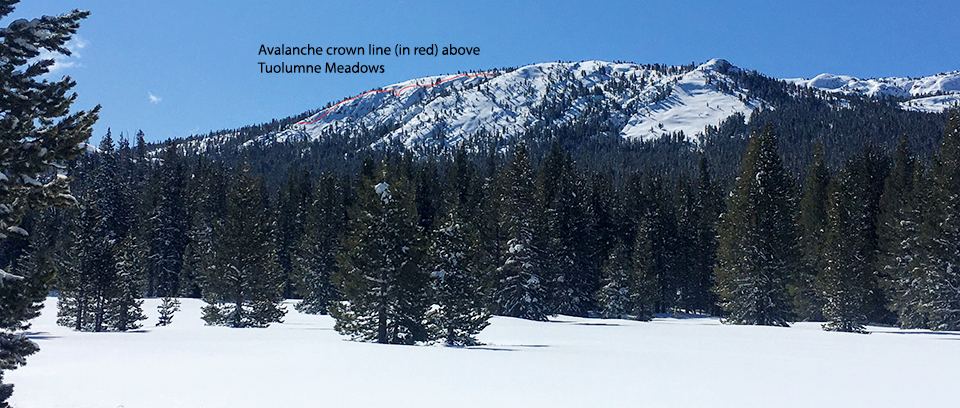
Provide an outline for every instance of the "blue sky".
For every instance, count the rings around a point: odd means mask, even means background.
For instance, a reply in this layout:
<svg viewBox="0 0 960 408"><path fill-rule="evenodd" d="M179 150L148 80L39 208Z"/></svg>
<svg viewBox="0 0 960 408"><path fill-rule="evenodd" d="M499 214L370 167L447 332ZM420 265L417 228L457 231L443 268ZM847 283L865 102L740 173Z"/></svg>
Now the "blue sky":
<svg viewBox="0 0 960 408"><path fill-rule="evenodd" d="M93 11L71 45L77 54L61 62L53 76L69 75L77 82L75 110L104 105L93 138L97 142L109 126L116 133L132 134L141 128L152 141L269 121L323 106L377 87L417 77L551 61L614 60L675 65L723 58L738 66L779 78L811 77L824 72L862 77L921 76L960 69L960 8L951 1L814 1L541 1L535 2L379 1L269 1L23 0L14 14L0 22L3 27L15 18L34 18L44 14L60 14L76 8ZM336 57L258 57L259 45L276 46L280 44L338 46L450 44L481 47L480 56L436 57L396 56ZM261 74L259 62L296 63L384 64L385 74Z"/></svg>

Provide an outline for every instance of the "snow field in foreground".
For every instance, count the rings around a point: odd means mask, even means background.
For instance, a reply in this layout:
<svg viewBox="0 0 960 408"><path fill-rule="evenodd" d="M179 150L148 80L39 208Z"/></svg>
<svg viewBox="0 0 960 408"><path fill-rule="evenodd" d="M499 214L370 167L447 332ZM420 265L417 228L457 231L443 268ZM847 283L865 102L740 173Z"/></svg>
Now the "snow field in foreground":
<svg viewBox="0 0 960 408"><path fill-rule="evenodd" d="M893 407L955 404L956 374L960 368L960 333L869 327L870 335L822 332L818 323L799 323L790 328L721 325L716 318L659 319L649 322L558 317L542 323L496 316L478 338L487 345L469 348L398 346L352 342L334 331L332 317L299 314L288 301L285 321L265 329L238 329L205 326L199 316L203 301L185 298L171 326L156 327L158 299L148 299L143 306L149 317L142 330L124 333L79 333L56 325L56 299L49 298L41 316L33 321L30 335L42 349L28 360L27 366L6 373L6 380L16 385L11 403L18 408L61 407L485 407Z"/></svg>

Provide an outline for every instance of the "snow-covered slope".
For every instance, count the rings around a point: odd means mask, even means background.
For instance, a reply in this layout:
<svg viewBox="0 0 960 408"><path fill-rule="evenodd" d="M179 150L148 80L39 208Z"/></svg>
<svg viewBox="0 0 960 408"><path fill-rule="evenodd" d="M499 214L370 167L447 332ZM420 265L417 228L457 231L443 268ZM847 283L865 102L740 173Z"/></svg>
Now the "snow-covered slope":
<svg viewBox="0 0 960 408"><path fill-rule="evenodd" d="M299 314L290 303L284 322L261 330L203 326L200 299L185 299L171 326L155 327L158 299L147 299L143 307L150 317L144 329L125 333L80 333L56 325L56 301L51 297L28 335L42 347L22 368L5 372L4 381L16 384L10 403L19 408L88 407L258 407L598 407L956 407L956 369L960 366L959 333L872 327L870 335L824 332L818 323L800 323L789 328L723 325L715 318L659 318L649 322L558 317L544 323L496 316L479 336L485 347L396 346L351 342L334 331L331 317Z"/></svg>
<svg viewBox="0 0 960 408"><path fill-rule="evenodd" d="M785 81L802 86L812 87L831 92L836 92L848 94L857 94L873 97L895 97L905 99L900 105L905 109L932 112L940 112L960 103L960 71L954 71L920 78L910 78L896 77L873 79L860 79L849 76L826 74L821 74L811 79L789 79Z"/></svg>
<svg viewBox="0 0 960 408"><path fill-rule="evenodd" d="M181 148L200 152L215 151L221 148L306 140L351 140L352 146L375 146L397 143L412 148L441 144L454 145L478 135L499 140L574 123L591 125L592 129L615 130L623 139L647 141L682 132L687 141L697 141L706 126L716 126L735 113L749 118L754 109L763 105L775 110L791 92L767 92L781 85L759 73L742 70L721 59L713 59L699 66L669 66L597 61L543 63L470 75L442 75L413 79L372 90L358 90L357 96L334 101L300 123L261 130L251 135L229 132L182 141ZM811 79L787 79L787 83L819 89L836 94L903 98L902 109L930 112L939 112L960 103L960 70L921 78L887 78L863 80L848 76L823 74ZM782 99L763 101L764 97Z"/></svg>
<svg viewBox="0 0 960 408"><path fill-rule="evenodd" d="M694 69L678 67L645 67L634 64L596 61L535 64L508 71L496 71L493 75L451 80L429 87L408 88L397 95L393 92L373 92L343 103L329 111L323 110L300 124L268 137L275 141L323 138L325 131L335 129L373 129L383 125L395 127L388 135L374 144L397 140L409 147L419 144L442 143L454 144L479 132L504 136L517 135L537 125L556 125L580 118L591 110L604 109L624 138L647 140L678 132L692 140L709 125L716 125L736 112L748 115L761 101L747 99L745 92L735 90L726 72L737 69L725 61L714 59ZM398 90L415 85L432 84L451 76L433 76L386 86L384 90ZM721 91L717 85L722 83L734 91Z"/></svg>
<svg viewBox="0 0 960 408"><path fill-rule="evenodd" d="M718 68L723 70L726 61L714 59L691 72L675 77L670 88L670 96L664 100L642 107L639 111L631 116L621 132L621 136L630 139L651 140L674 132L682 132L689 137L694 137L704 131L705 126L715 126L734 113L741 113L749 118L751 111L759 105L759 101L750 100L745 103L743 93L720 92L715 85L719 81L723 81L727 78L718 72Z"/></svg>

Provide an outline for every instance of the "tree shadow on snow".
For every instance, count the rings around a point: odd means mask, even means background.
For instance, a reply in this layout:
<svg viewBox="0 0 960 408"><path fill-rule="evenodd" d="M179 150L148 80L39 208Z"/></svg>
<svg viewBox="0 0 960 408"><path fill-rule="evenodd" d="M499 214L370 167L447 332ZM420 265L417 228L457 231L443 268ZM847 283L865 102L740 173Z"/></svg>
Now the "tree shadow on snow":
<svg viewBox="0 0 960 408"><path fill-rule="evenodd" d="M656 313L652 316L655 318L659 318L678 319L682 320L693 319L712 319L716 317L714 316L703 314L694 314L679 312L675 313Z"/></svg>
<svg viewBox="0 0 960 408"><path fill-rule="evenodd" d="M960 336L960 332L933 331L886 331L882 332L874 332L880 334L896 334L900 335L915 334L931 335L936 336ZM958 338L954 340L960 340L960 338Z"/></svg>
<svg viewBox="0 0 960 408"><path fill-rule="evenodd" d="M618 323L596 322L583 322L563 320L548 320L547 323L566 324L588 326L623 326Z"/></svg>
<svg viewBox="0 0 960 408"><path fill-rule="evenodd" d="M457 348L461 348L467 350L475 350L492 351L513 352L519 350L511 349L494 347L486 346L473 346L469 347L454 347Z"/></svg>
<svg viewBox="0 0 960 408"><path fill-rule="evenodd" d="M474 350L501 351L519 351L521 350L505 347L526 348L547 348L553 346L547 345L483 345L479 346L464 347L465 349Z"/></svg>
<svg viewBox="0 0 960 408"><path fill-rule="evenodd" d="M57 339L62 337L60 336L56 336L52 335L48 332L25 332L24 335L28 338L32 340L38 340Z"/></svg>

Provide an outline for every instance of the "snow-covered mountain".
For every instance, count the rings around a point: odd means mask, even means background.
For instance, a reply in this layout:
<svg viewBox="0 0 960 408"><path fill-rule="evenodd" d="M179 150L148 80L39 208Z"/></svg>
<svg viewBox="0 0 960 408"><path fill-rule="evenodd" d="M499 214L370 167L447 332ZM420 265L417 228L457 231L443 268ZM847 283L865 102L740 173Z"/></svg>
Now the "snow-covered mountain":
<svg viewBox="0 0 960 408"><path fill-rule="evenodd" d="M756 108L764 106L775 110L790 101L805 103L803 98L828 97L829 102L847 106L842 97L897 97L902 109L926 112L940 112L960 102L960 70L921 78L887 78L863 80L848 76L823 74L811 79L790 79L782 81L736 67L721 59L714 59L700 65L672 66L596 61L542 63L469 75L441 75L414 79L358 93L355 97L332 101L329 105L297 123L292 118L252 132L228 131L186 139L181 144L182 149L203 152L260 144L265 146L285 142L331 140L333 136L352 139L351 148L375 147L386 144L400 144L412 149L442 144L453 145L479 135L491 140L502 140L529 132L544 133L567 126L596 125L591 132L618 133L623 139L647 141L681 133L687 141L697 142L706 126L716 126L732 115L741 114L748 120ZM824 91L813 95L800 92L792 85Z"/></svg>
<svg viewBox="0 0 960 408"><path fill-rule="evenodd" d="M746 92L736 87L728 74L740 70L723 60L715 59L696 67L641 66L636 64L596 61L534 64L511 70L493 71L493 75L447 79L452 76L435 76L416 79L387 86L383 90L405 90L398 92L371 92L343 103L330 110L324 109L304 121L276 134L264 136L275 142L322 138L326 131L335 130L387 127L392 129L375 144L398 141L409 147L425 143L456 143L479 132L504 136L517 135L537 125L556 125L578 119L590 110L605 109L605 117L620 128L620 135L627 139L650 140L681 131L691 141L709 125L716 125L736 112L748 116L762 101L749 98ZM438 83L428 87L410 87Z"/></svg>
<svg viewBox="0 0 960 408"><path fill-rule="evenodd" d="M848 94L855 94L872 97L894 97L904 99L900 106L904 109L928 112L941 112L960 103L960 71L953 71L920 78L912 78L896 77L873 79L860 79L850 76L827 74L821 74L811 79L787 79L786 81L797 85L817 88L825 91Z"/></svg>

